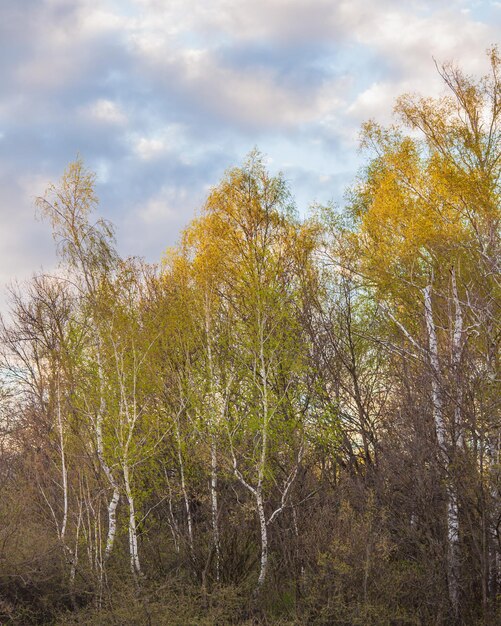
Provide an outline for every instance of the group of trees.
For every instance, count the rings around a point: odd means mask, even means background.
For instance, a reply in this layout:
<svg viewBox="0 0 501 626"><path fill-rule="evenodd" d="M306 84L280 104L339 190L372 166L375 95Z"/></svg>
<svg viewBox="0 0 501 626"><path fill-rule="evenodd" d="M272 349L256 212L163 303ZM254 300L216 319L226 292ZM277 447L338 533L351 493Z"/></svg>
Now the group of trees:
<svg viewBox="0 0 501 626"><path fill-rule="evenodd" d="M0 618L14 623L171 624L281 623L286 624L496 624L501 617L501 434L499 381L501 106L500 58L494 48L489 75L477 81L450 65L440 71L450 93L439 100L403 96L396 106L401 123L389 129L369 123L362 134L371 158L350 192L345 211L317 207L307 219L298 219L285 179L268 173L259 154L253 152L242 167L230 170L210 194L203 209L158 267L117 255L111 224L95 218L94 176L77 160L36 204L51 224L61 263L57 274L40 274L11 293L11 310L1 326Z"/></svg>

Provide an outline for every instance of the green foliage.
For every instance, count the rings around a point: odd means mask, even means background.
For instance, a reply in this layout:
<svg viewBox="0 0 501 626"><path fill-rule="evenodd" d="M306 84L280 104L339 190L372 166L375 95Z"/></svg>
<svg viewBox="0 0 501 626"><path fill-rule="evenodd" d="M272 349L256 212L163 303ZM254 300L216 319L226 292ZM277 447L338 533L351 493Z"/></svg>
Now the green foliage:
<svg viewBox="0 0 501 626"><path fill-rule="evenodd" d="M396 104L400 123L388 130L370 122L363 127L362 143L371 155L350 193L348 208L316 207L308 219L299 219L285 177L268 173L263 156L254 150L241 167L231 168L209 194L200 216L191 222L158 269L136 259L121 259L114 247L113 226L94 215L98 207L94 177L78 159L36 204L51 224L62 264L56 276L37 276L20 291L12 292L12 317L0 327L0 621L15 624L182 624L455 625L499 623L500 416L499 227L501 160L498 51L492 49L490 75L476 81L450 65L440 70L451 95L435 101L406 95Z"/></svg>

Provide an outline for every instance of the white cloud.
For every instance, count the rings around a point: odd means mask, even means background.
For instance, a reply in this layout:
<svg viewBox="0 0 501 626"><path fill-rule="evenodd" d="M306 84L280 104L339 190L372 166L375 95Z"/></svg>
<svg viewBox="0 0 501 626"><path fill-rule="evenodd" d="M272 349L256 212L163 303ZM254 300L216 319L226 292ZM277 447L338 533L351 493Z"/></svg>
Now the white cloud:
<svg viewBox="0 0 501 626"><path fill-rule="evenodd" d="M84 112L89 116L95 120L102 123L116 125L125 125L127 122L127 117L119 104L107 99L100 99L85 108Z"/></svg>
<svg viewBox="0 0 501 626"><path fill-rule="evenodd" d="M183 126L179 124L173 124L157 128L147 136L143 135L133 134L130 139L133 151L137 157L143 161L153 161L163 156L169 152L178 156L189 150L190 146L185 135L185 130Z"/></svg>
<svg viewBox="0 0 501 626"><path fill-rule="evenodd" d="M32 250L31 202L25 195L42 192L47 180L39 172L53 172L56 180L66 162L79 152L96 168L106 216L118 222L119 241L131 252L155 257L200 204L209 183L217 183L217 176L255 144L270 152L273 169L287 168L303 200L330 197L329 185L340 187L357 165L356 147L359 123L370 117L389 122L395 97L410 90L436 96L444 88L432 62L454 59L469 72L478 76L486 68L484 50L499 39L501 13L497 2L479 4L462 0L245 0L31 0L9 3L0 1L0 77L2 81L0 170L20 173L2 178L0 213L0 265L12 274L39 263Z"/></svg>
<svg viewBox="0 0 501 626"><path fill-rule="evenodd" d="M128 28L131 22L130 18L108 8L99 6L97 2L92 2L87 5L84 10L80 10L80 17L79 22L80 28L80 32L90 37L94 37L106 33L121 31Z"/></svg>
<svg viewBox="0 0 501 626"><path fill-rule="evenodd" d="M6 309L6 288L13 279L24 280L28 278L43 265L47 271L55 267L56 262L50 230L50 226L35 219L34 199L38 195L42 195L48 184L47 177L40 174L35 175L17 174L5 167L0 180L0 312Z"/></svg>
<svg viewBox="0 0 501 626"><path fill-rule="evenodd" d="M431 95L437 94L443 85L434 70L433 58L440 62L455 58L469 71L478 73L484 64L484 51L496 38L498 32L494 24L487 24L475 19L473 12L466 14L462 2L401 2L386 0L368 3L364 0L233 0L174 2L164 3L157 0L142 0L137 3L145 12L136 21L130 35L132 48L160 81L190 98L198 98L199 105L237 123L263 128L278 127L284 129L325 119L333 115L347 115L358 121L362 115L372 116L384 110L391 111L394 99L403 91L423 90ZM371 83L369 74L361 77L366 84L361 92L350 95L337 74L323 83L311 84L304 88L285 82L272 65L233 67L218 53L221 40L238 44L267 42L273 45L322 45L332 48L352 44L352 56L344 70L345 75L356 68L357 46L387 69L387 77L378 77ZM377 110L368 111L371 104L376 104ZM196 41L196 46L188 45L186 41Z"/></svg>
<svg viewBox="0 0 501 626"><path fill-rule="evenodd" d="M122 224L122 241L137 255L142 255L157 262L165 250L170 245L174 245L187 221L187 208L189 213L193 208L201 203L200 189L192 189L179 185L174 184L163 186L143 203L138 205L133 213L129 213ZM152 248L156 251L156 255L151 254Z"/></svg>
<svg viewBox="0 0 501 626"><path fill-rule="evenodd" d="M457 11L448 9L441 9L425 16L414 15L405 8L405 4L386 12L378 12L375 4L371 5L371 10L362 13L360 3L343 3L342 14L346 29L357 42L369 46L400 68L409 76L430 73L433 56L440 62L453 58L461 62L469 70L477 70L479 66L478 59L491 42L490 38L495 39L497 33L487 25Z"/></svg>
<svg viewBox="0 0 501 626"><path fill-rule="evenodd" d="M165 153L167 147L162 139L153 138L149 139L141 136L136 143L135 147L135 151L139 158L146 161L152 160Z"/></svg>
<svg viewBox="0 0 501 626"><path fill-rule="evenodd" d="M186 190L180 190L169 188L164 188L152 198L142 207L138 210L138 216L141 221L148 225L153 225L157 226L162 225L176 218L179 206L183 199L186 200L187 194Z"/></svg>
<svg viewBox="0 0 501 626"><path fill-rule="evenodd" d="M196 101L199 106L216 113L228 120L266 129L270 127L285 128L311 122L337 105L341 89L338 78L306 91L283 83L273 68L257 67L245 70L232 67L224 63L210 49L190 49L178 50L171 47L168 41L152 43L151 41L137 40L138 50L152 71L166 86L170 86Z"/></svg>
<svg viewBox="0 0 501 626"><path fill-rule="evenodd" d="M388 121L392 111L392 106L395 95L392 91L391 84L380 82L374 82L370 87L360 93L347 109L347 113L354 118L357 123L359 123L370 118L376 118L381 121Z"/></svg>

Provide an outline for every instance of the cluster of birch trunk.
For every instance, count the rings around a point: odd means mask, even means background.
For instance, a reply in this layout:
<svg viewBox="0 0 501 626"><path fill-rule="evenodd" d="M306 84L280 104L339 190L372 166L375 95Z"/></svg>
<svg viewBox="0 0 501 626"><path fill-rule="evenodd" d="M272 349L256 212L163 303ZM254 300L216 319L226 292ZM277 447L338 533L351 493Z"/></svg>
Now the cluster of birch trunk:
<svg viewBox="0 0 501 626"><path fill-rule="evenodd" d="M315 207L306 218L299 218L284 177L270 175L257 151L213 188L201 212L157 266L117 254L112 225L97 216L95 177L77 160L37 203L40 214L51 224L60 261L58 270L13 288L1 331L0 611L43 594L57 596L54 605L105 607L121 580L140 592L173 577L199 589L205 602L220 588L244 586L254 606L287 593L308 624L355 623L353 615L366 615L366 623L390 623L373 615L408 616L412 623L473 623L472 616L496 616L501 585L500 258L501 94L498 51L491 50L491 73L477 82L450 65L440 70L449 94L440 100L403 97L396 108L401 123L390 129L367 123L363 136L368 162L348 195L346 207Z"/></svg>

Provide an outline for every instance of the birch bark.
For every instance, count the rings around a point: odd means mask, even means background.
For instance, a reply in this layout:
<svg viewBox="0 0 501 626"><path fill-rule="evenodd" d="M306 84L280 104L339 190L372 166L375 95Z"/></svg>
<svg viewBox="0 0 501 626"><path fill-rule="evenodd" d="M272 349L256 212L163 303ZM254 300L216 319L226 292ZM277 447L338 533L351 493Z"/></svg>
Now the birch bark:
<svg viewBox="0 0 501 626"><path fill-rule="evenodd" d="M428 337L428 350L431 373L433 415L440 456L445 472L448 473L450 466L450 461L448 451L447 436L444 418L441 382L441 376L436 327L433 314L431 285L424 287L424 297L425 319ZM459 523L457 493L452 481L449 479L446 488L447 506L447 576L450 602L456 616L459 608L459 586L458 582L459 548Z"/></svg>

